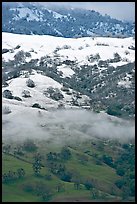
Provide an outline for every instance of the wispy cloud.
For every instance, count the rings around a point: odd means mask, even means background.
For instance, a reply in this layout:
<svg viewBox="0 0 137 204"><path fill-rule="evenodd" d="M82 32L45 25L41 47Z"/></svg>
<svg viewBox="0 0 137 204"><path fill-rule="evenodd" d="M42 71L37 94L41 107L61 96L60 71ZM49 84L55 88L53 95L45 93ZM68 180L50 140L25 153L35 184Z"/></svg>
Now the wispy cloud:
<svg viewBox="0 0 137 204"><path fill-rule="evenodd" d="M83 141L87 139L102 138L118 140L120 142L127 142L134 139L135 135L135 128L134 121L127 121L114 117L109 116L104 113L97 114L93 112L84 110L67 110L49 111L51 112L41 110L41 114L39 114L38 110L25 107L23 110L18 107L11 105L10 108L12 112L7 115L3 115L3 125L2 130L3 140L23 140L27 138L34 139L51 141L58 144L68 144L73 143L77 141Z"/></svg>

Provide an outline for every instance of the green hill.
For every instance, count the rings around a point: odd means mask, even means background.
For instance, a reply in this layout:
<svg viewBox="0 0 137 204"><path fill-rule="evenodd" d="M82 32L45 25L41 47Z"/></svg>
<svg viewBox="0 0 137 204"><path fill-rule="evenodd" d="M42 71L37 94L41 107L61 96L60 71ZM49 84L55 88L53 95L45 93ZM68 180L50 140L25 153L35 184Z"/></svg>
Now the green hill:
<svg viewBox="0 0 137 204"><path fill-rule="evenodd" d="M126 191L130 189L127 199L133 202L134 198L134 171L130 171L130 174L124 173L124 176L119 174L117 165L119 166L120 155L123 156L125 151L129 153L129 158L131 155L133 161L133 156L134 144L131 149L127 143L127 146L123 146L119 143L114 142L98 140L94 142L91 141L83 142L69 146L61 147L50 146L45 142L35 144L37 148L25 149L23 144L20 144L20 150L15 151L19 145L14 144L10 144L10 148L8 150L8 144L3 144L2 167L3 178L2 191L2 202L37 202L68 201L93 201L91 200L100 201L121 201L125 199ZM33 163L38 164L37 161L41 163L40 171L37 175L34 172ZM129 187L124 181L125 177L128 178L131 184ZM121 167L126 171L128 164L123 167L121 162ZM135 166L130 157L130 166ZM23 169L24 174L22 176L19 169ZM31 148L34 144L33 141L29 144ZM122 187L116 183L124 183ZM36 156L39 152L40 157Z"/></svg>

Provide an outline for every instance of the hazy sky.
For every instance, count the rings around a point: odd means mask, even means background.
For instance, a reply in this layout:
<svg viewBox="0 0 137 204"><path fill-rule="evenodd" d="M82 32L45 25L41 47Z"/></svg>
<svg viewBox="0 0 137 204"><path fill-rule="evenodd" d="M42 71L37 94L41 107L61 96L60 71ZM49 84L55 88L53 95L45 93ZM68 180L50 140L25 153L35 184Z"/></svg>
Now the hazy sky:
<svg viewBox="0 0 137 204"><path fill-rule="evenodd" d="M71 7L76 8L82 8L94 10L99 12L104 15L105 14L107 14L114 18L116 18L122 20L130 20L135 21L135 2L40 2L40 4L47 5L55 5Z"/></svg>

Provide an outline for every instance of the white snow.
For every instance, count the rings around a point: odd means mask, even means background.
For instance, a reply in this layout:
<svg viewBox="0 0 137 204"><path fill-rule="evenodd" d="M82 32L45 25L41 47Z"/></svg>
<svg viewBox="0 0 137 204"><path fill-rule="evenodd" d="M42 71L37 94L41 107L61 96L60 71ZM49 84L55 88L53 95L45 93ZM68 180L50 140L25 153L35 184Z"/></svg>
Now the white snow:
<svg viewBox="0 0 137 204"><path fill-rule="evenodd" d="M75 73L72 69L67 66L63 65L59 66L58 65L58 70L62 72L63 72L63 77L67 77L71 76Z"/></svg>
<svg viewBox="0 0 137 204"><path fill-rule="evenodd" d="M30 8L24 8L26 7L22 8L24 7L20 8L15 8L17 9L12 8L12 10L15 10L19 12L18 16L15 16L14 19L17 20L21 19L22 18L27 17L28 22L29 21L33 21L34 20L39 21L39 20L38 16L34 13L33 14L33 10L28 9Z"/></svg>
<svg viewBox="0 0 137 204"><path fill-rule="evenodd" d="M89 35L93 35L95 33L91 32L93 31L87 30L87 34Z"/></svg>
<svg viewBox="0 0 137 204"><path fill-rule="evenodd" d="M135 39L131 38L133 37L126 38L120 39L122 38L100 37L96 37L70 38L57 37L46 35L32 35L16 34L2 32L2 48L13 49L18 45L21 45L20 49L16 50L14 50L14 53L6 53L2 56L5 61L11 60L15 57L13 56L20 50L22 50L29 53L32 48L35 52L31 52L32 57L26 60L28 60L28 61L32 59L39 59L43 56L48 55L52 56L54 55L54 51L57 47L61 47L62 49L57 52L59 54L69 59L70 60L76 60L79 62L89 63L87 60L87 56L92 55L99 53L101 60L105 60L115 57L113 56L116 52L121 56L122 60L123 58L127 58L129 62L131 62L135 61L135 50L128 49L130 46L135 44ZM63 49L62 47L66 45L67 45L71 48L67 49ZM96 43L101 44L108 44L108 46L98 45L97 47ZM128 55L125 54L125 50L126 50L130 51ZM127 63L125 62L120 62L121 65ZM83 49L81 50L78 48L82 47ZM124 48L120 47L124 45ZM89 47L86 46L88 43Z"/></svg>
<svg viewBox="0 0 137 204"><path fill-rule="evenodd" d="M62 15L54 11L47 9L45 10L47 10L51 13L52 13L54 18L58 19L59 18L64 18L62 17L67 18L69 18L65 15Z"/></svg>
<svg viewBox="0 0 137 204"><path fill-rule="evenodd" d="M131 83L130 78L132 78L131 74L126 73L126 76L121 79L118 83L118 86L122 86L126 88L130 88L130 86L132 82Z"/></svg>
<svg viewBox="0 0 137 204"><path fill-rule="evenodd" d="M59 19L57 18L62 18L64 16L54 11L52 11L53 15L53 17Z"/></svg>
<svg viewBox="0 0 137 204"><path fill-rule="evenodd" d="M126 65L128 63L123 61L120 61L116 63L109 63L111 65L116 68L118 66ZM128 61L128 62L130 62Z"/></svg>
<svg viewBox="0 0 137 204"><path fill-rule="evenodd" d="M54 27L54 31L60 35L63 36L63 34L55 28Z"/></svg>
<svg viewBox="0 0 137 204"><path fill-rule="evenodd" d="M132 78L132 75L127 73L126 72L126 76L121 79L118 83L118 86L122 86L126 88L130 88L131 83L132 83L130 79Z"/></svg>
<svg viewBox="0 0 137 204"><path fill-rule="evenodd" d="M32 88L30 88L26 86L26 82L28 79L29 78L25 78L23 76L7 81L8 85L9 83L8 90L12 91L13 95L22 98L23 102L25 105L26 106L30 106L35 103L39 103L40 104L44 107L46 108L46 105L48 105L52 104L52 106L56 106L57 102L51 99L46 97L43 93L47 88L51 86L54 88L58 88L60 89L62 87L61 84L60 84L51 78L37 73L36 71L33 71L33 75L30 75L30 77L28 77L34 81L36 87ZM22 97L22 92L23 90L27 90L31 92L30 93L31 97L30 98L26 98ZM16 104L18 104L18 101L14 100L11 100ZM3 91L8 88L6 87L4 87L3 90Z"/></svg>
<svg viewBox="0 0 137 204"><path fill-rule="evenodd" d="M66 108L67 107L70 108L73 94L72 95L68 95L63 91L61 90L62 86L62 85L51 78L36 72L34 69L32 73L29 77L30 79L34 81L35 85L34 89L29 87L26 85L26 81L29 79L23 75L17 78L12 79L7 81L8 85L9 83L8 89L7 87L3 87L3 91L7 89L11 91L13 95L13 96L17 96L21 98L22 100L23 101L19 101L12 99L13 100L9 99L3 98L3 104L22 105L20 106L28 107L32 106L34 103L38 103L43 107L47 109L54 108L54 109L57 108L60 103L60 102L64 104ZM43 94L43 92L47 90L48 87L58 88L61 92L63 94L64 98L60 101L56 101ZM22 97L22 92L23 90L27 90L31 93L30 94L31 97L26 98ZM74 71L68 69L67 67L65 72L64 70L64 75L66 76L70 76L69 74ZM83 94L81 99L80 99L79 103L83 103L85 99L88 99L88 97L84 95ZM72 94L73 89L69 89Z"/></svg>
<svg viewBox="0 0 137 204"><path fill-rule="evenodd" d="M130 88L131 81L126 81L122 80L118 82L118 86L122 86L126 88Z"/></svg>

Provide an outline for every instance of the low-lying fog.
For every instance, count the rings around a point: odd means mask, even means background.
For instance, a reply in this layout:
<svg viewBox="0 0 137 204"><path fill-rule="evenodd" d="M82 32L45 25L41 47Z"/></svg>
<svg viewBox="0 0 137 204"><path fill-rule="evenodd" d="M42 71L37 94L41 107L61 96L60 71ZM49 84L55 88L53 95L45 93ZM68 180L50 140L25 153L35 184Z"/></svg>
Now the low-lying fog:
<svg viewBox="0 0 137 204"><path fill-rule="evenodd" d="M70 141L76 141L99 137L108 138L118 139L122 142L127 142L130 140L135 138L135 126L134 121L128 121L124 120L114 117L108 115L104 113L95 113L90 111L84 110L65 110L47 111L41 110L34 108L15 106L12 105L10 108L12 112L8 114L2 114L2 136L3 140L23 140L27 138L35 139L39 139L52 140L53 142L60 143L64 142L66 143Z"/></svg>

